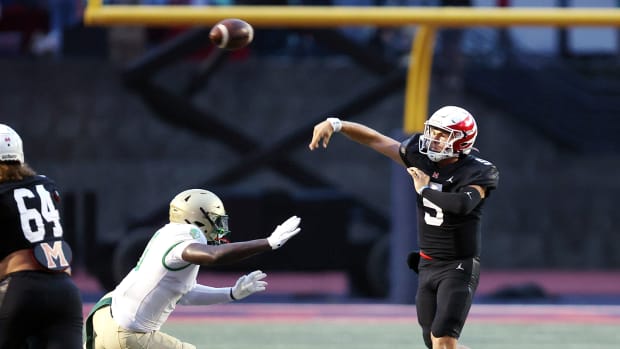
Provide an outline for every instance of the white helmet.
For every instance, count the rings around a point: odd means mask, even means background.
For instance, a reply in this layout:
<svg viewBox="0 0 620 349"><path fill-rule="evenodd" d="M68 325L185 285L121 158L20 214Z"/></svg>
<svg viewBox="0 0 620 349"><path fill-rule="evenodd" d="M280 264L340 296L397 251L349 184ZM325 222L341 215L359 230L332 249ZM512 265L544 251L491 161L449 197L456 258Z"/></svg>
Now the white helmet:
<svg viewBox="0 0 620 349"><path fill-rule="evenodd" d="M4 124L0 124L0 161L17 161L20 163L24 163L23 145L21 137L10 127Z"/></svg>
<svg viewBox="0 0 620 349"><path fill-rule="evenodd" d="M474 144L477 134L477 127L474 117L466 110L456 106L445 106L436 111L425 123L425 127L424 132L420 138L419 143L420 153L426 154L431 161L437 162L447 158L456 157L460 154L469 154ZM439 141L432 138L431 131L434 128L445 132L450 136L444 141ZM431 145L440 145L441 150L433 150Z"/></svg>
<svg viewBox="0 0 620 349"><path fill-rule="evenodd" d="M223 204L219 197L210 191L199 189L190 189L177 194L170 203L169 218L170 222L191 224L195 225L201 229L210 243L219 244L229 242L223 237L230 233L228 229L228 218Z"/></svg>

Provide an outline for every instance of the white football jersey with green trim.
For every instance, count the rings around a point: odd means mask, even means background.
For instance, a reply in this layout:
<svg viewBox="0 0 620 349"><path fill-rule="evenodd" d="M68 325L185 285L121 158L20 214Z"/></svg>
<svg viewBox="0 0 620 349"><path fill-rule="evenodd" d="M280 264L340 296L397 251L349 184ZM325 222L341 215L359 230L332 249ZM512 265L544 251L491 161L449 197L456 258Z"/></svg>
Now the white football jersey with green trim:
<svg viewBox="0 0 620 349"><path fill-rule="evenodd" d="M129 330L141 332L147 332L159 330L174 309L180 298L195 286L199 266L182 260L182 252L188 245L193 243L208 244L205 236L196 226L188 224L169 223L157 231L150 240L137 264L113 291L112 312L114 320L121 326Z"/></svg>

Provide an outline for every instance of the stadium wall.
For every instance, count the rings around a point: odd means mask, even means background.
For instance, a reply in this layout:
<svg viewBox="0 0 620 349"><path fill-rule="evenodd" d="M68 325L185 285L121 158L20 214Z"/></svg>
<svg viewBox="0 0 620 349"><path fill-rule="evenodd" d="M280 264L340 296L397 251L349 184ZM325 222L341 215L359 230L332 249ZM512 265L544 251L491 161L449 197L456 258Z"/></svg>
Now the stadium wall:
<svg viewBox="0 0 620 349"><path fill-rule="evenodd" d="M52 61L5 60L0 65L3 80L0 107L3 122L12 125L24 138L26 159L35 169L55 179L63 190L74 197L74 223L78 243L84 244L84 234L95 234L97 241L117 241L127 236L127 225L170 200L178 191L191 187L220 172L222 168L242 160L241 156L223 145L157 119L136 95L122 87L121 68L98 60ZM486 268L620 269L620 240L615 237L620 231L614 198L620 189L615 176L619 171L617 158L611 155L566 153L502 112L501 108L493 108L464 93L447 93L433 83L429 105L431 110L447 104L463 105L475 115L479 124L480 134L477 144L482 157L494 162L500 169L500 189L490 196L484 228L483 257ZM379 81L379 77L372 76L341 59L295 61L252 58L230 62L213 76L206 88L192 99L196 105L218 116L222 121L266 145L271 144L309 120L332 110ZM337 136L326 151L309 152L305 146L283 154L332 181L337 191L361 199L383 215L390 216L390 161ZM389 134L403 126L403 94L395 94L370 110L355 116L342 115L344 119L360 121ZM304 190L267 168L230 187L217 189L239 192L275 191L293 193ZM181 90L184 78L193 73L191 65L179 65L159 75L156 82L169 89ZM318 231L303 231L316 239L313 245L299 248L317 248L330 242ZM84 202L88 196L95 199L95 219L85 219ZM368 228L350 221L347 234ZM244 219L240 212L231 218L231 226ZM307 129L307 142L313 130Z"/></svg>

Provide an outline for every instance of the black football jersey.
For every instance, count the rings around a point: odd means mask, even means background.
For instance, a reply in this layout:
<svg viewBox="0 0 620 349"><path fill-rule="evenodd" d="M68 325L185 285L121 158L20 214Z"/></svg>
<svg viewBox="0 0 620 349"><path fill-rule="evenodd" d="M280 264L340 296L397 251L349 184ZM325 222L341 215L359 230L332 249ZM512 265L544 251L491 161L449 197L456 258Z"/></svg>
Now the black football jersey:
<svg viewBox="0 0 620 349"><path fill-rule="evenodd" d="M421 251L435 259L446 260L461 259L480 256L481 244L481 225L482 209L486 200L482 200L468 215L462 215L445 212L429 200L417 195L418 242ZM457 162L440 168L437 164L419 152L419 140L420 134L416 134L401 143L400 150L400 155L407 167L417 167L430 176L430 189L446 192L458 192L465 187L471 185L478 185L486 189L486 199L498 185L499 175L498 169L490 162L472 155L462 155Z"/></svg>
<svg viewBox="0 0 620 349"><path fill-rule="evenodd" d="M49 178L41 175L37 175L20 181L11 181L0 184L0 225L2 229L2 242L0 246L0 260L16 250L32 248L37 244L46 241L62 241L63 233L58 206L60 199L55 183Z"/></svg>

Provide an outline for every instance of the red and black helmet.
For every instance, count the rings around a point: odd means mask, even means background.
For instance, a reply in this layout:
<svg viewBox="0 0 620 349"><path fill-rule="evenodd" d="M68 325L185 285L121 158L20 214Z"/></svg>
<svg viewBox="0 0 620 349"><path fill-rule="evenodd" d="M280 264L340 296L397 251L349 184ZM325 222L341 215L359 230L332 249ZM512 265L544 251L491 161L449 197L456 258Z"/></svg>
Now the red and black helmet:
<svg viewBox="0 0 620 349"><path fill-rule="evenodd" d="M474 117L466 110L456 106L445 106L436 111L425 123L425 127L424 132L420 138L419 148L421 153L427 155L431 161L437 162L450 157L458 157L460 153L468 154L473 147L477 134L477 127ZM431 129L441 130L449 136L444 140L433 139ZM431 142L436 142L439 146L432 147Z"/></svg>

